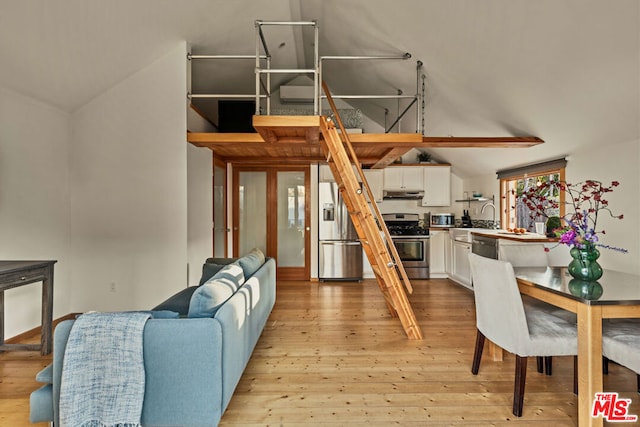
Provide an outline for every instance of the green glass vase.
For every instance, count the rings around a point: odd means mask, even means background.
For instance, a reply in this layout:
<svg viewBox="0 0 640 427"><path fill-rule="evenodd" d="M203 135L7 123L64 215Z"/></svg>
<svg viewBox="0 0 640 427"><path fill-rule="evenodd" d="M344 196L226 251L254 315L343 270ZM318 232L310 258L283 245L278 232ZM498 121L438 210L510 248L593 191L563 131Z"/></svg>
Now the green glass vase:
<svg viewBox="0 0 640 427"><path fill-rule="evenodd" d="M572 277L580 280L589 281L595 281L602 277L603 271L597 260L601 253L594 247L580 248L572 247L570 253L573 259L568 266L568 270Z"/></svg>
<svg viewBox="0 0 640 427"><path fill-rule="evenodd" d="M569 290L571 294L588 300L597 300L601 297L603 293L603 289L601 285L598 281L587 281L573 278L569 281L568 286Z"/></svg>

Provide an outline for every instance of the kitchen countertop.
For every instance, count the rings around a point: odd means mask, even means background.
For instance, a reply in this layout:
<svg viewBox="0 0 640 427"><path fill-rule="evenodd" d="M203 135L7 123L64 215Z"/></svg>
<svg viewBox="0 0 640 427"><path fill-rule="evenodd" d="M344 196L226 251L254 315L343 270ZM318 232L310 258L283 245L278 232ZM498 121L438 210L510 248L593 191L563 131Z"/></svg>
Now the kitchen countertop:
<svg viewBox="0 0 640 427"><path fill-rule="evenodd" d="M521 242L556 242L560 239L556 238L549 238L535 233L527 232L523 234L517 234L503 230L492 230L490 229L479 231L476 229L471 232L474 235L482 236L491 238L502 239Z"/></svg>

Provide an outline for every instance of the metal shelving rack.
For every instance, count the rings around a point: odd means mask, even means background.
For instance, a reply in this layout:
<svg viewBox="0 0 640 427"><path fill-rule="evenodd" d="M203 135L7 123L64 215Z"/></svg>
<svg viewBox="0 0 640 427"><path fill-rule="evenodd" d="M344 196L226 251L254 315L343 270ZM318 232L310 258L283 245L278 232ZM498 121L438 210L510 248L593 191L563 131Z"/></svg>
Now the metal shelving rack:
<svg viewBox="0 0 640 427"><path fill-rule="evenodd" d="M459 202L468 203L470 210L471 202L488 202L495 203L495 196L493 195L492 194L491 198L485 197L472 197L465 199L459 199L454 201Z"/></svg>

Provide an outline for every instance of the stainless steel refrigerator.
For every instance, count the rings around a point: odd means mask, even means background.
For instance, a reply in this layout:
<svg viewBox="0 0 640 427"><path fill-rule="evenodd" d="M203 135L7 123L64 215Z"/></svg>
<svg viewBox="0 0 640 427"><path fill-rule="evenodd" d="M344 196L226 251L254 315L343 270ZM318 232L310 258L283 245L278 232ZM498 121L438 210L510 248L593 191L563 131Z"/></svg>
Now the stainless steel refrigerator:
<svg viewBox="0 0 640 427"><path fill-rule="evenodd" d="M318 194L319 210L319 280L362 280L362 247L348 211L340 194L336 183L326 182L320 182Z"/></svg>

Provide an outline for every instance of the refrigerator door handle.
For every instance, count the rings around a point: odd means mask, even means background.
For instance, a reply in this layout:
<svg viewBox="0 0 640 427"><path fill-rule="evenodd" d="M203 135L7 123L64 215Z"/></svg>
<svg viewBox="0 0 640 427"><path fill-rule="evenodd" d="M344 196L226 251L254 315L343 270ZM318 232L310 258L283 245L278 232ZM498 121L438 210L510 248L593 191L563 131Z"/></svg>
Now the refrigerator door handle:
<svg viewBox="0 0 640 427"><path fill-rule="evenodd" d="M355 240L353 241L321 241L320 243L323 245L345 246L350 246L361 245L360 241Z"/></svg>
<svg viewBox="0 0 640 427"><path fill-rule="evenodd" d="M337 206L338 210L337 221L337 225L339 232L341 236L344 236L343 223L342 219L343 211L343 203L342 198L339 192L339 190L337 190Z"/></svg>

